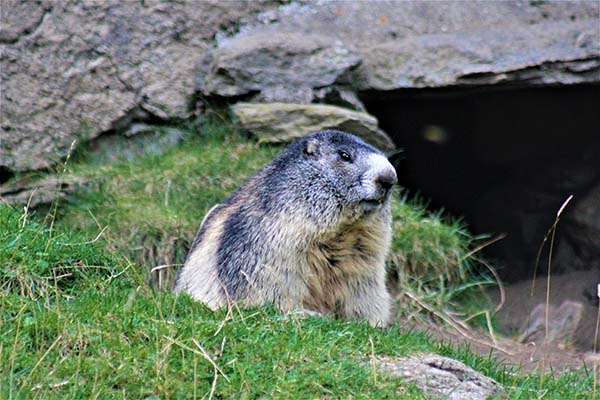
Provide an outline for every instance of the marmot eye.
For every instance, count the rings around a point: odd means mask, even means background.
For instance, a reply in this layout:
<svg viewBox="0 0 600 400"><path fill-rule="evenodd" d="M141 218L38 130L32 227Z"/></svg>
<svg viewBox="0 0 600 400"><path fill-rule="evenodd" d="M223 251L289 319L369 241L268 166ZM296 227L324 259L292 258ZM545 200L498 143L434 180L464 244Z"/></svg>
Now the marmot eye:
<svg viewBox="0 0 600 400"><path fill-rule="evenodd" d="M348 162L352 161L352 157L351 156L348 152L344 151L340 151L339 154L340 157L343 161Z"/></svg>

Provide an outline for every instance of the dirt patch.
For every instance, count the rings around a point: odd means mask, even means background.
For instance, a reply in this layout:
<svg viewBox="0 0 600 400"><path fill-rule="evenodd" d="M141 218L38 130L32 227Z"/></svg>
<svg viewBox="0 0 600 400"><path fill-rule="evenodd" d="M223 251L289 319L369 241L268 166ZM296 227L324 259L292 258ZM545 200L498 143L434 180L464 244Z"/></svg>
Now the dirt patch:
<svg viewBox="0 0 600 400"><path fill-rule="evenodd" d="M425 322L421 321L407 323L408 326L430 333L435 339L454 344L469 346L473 352L486 357L490 355L499 360L503 361L506 365L520 368L523 372L539 371L560 373L570 370L581 368L585 366L589 368L600 361L591 355L578 350L572 346L564 346L553 344L545 345L532 343L524 344L508 337L496 334L495 341L488 332L472 328L468 330L469 338L449 327L432 322Z"/></svg>
<svg viewBox="0 0 600 400"><path fill-rule="evenodd" d="M597 291L597 286L600 282L600 270L580 271L550 277L549 284L550 289L548 292L548 279L544 276L538 278L534 281L524 281L509 285L504 288L506 300L496 316L506 331L513 332L517 335L523 333L525 327L530 325L536 307L546 305L546 298L548 294L548 303L550 308L558 308L566 302L575 302L581 305L582 316L578 324L574 328L569 342L580 351L586 352L594 350L594 341L596 334L596 323L599 310ZM489 294L493 301L497 303L501 300L497 289Z"/></svg>
<svg viewBox="0 0 600 400"><path fill-rule="evenodd" d="M475 328L457 324L457 329L444 323L420 320L400 321L401 324L430 333L435 339L461 345L467 345L475 352L484 356L491 355L511 366L520 367L524 372L539 371L561 373L565 371L585 367L591 369L595 363L600 365L600 353L594 353L594 346L599 309L597 293L597 285L600 281L600 271L580 271L550 278L550 291L547 292L548 282L547 277L539 277L534 282L530 280L509 285L504 288L505 299L496 316L504 332L509 334L492 333L481 328ZM546 328L542 324L542 332L536 339L524 338L541 306L545 306L547 293L549 298L548 304L550 308L558 308L565 303L577 303L582 311L582 315L577 324L572 326L572 332L551 343L544 343L544 330L551 333L553 326ZM493 301L500 303L500 293L497 288L489 293ZM549 324L558 323L550 313ZM600 347L600 338L598 338L596 348Z"/></svg>

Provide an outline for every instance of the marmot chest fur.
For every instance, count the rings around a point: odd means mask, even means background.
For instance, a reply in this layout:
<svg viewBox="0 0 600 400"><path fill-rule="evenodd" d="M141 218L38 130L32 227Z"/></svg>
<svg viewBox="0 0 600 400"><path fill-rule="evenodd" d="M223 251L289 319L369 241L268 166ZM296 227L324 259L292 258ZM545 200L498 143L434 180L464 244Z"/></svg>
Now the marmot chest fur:
<svg viewBox="0 0 600 400"><path fill-rule="evenodd" d="M350 318L367 319L372 325L383 325L388 322L390 311L390 297L385 286L385 261L391 238L390 192L397 180L395 171L383 153L354 136L340 131L324 130L298 140L260 170L223 203L217 206L206 216L175 282L174 291L184 292L216 309L235 302L245 305L274 304L282 310L303 309Z"/></svg>

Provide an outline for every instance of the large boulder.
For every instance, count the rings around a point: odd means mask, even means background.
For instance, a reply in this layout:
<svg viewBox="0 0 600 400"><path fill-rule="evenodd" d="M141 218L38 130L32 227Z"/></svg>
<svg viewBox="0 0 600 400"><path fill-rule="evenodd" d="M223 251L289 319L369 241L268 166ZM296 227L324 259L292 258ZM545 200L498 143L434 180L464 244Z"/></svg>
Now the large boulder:
<svg viewBox="0 0 600 400"><path fill-rule="evenodd" d="M282 142L289 142L321 129L337 129L353 133L368 142L381 149L392 149L394 145L390 138L378 128L378 122L376 118L366 113L350 110L335 106L311 104L309 105L285 103L238 103L231 107L233 113L238 120L242 128L251 132L258 137L259 141L275 143Z"/></svg>
<svg viewBox="0 0 600 400"><path fill-rule="evenodd" d="M510 28L499 27L468 31L412 36L367 48L362 52L364 61L360 73L361 79L356 79L358 90L392 90L404 88L424 88L433 87L494 85L508 83L519 83L528 85L569 84L591 82L598 82L600 78L600 44L597 19L588 19L580 21L554 21Z"/></svg>
<svg viewBox="0 0 600 400"><path fill-rule="evenodd" d="M336 80L360 91L385 91L409 88L430 88L472 85L492 85L517 82L527 85L567 84L600 81L600 32L597 28L600 4L592 1L562 3L520 1L504 2L467 2L457 6L455 2L337 1L287 5L260 15L253 22L243 26L238 34L231 39L222 41L207 60L209 73L201 72L199 91L205 95L232 96L268 87L273 79L293 75L294 84L301 86L315 86L314 77L328 60L321 58L318 63L311 63L312 53L305 52L309 45L299 47L298 40L314 41L317 49L326 44L343 50L343 55L332 50L331 64L340 63L338 72L355 64L357 53L362 63ZM256 73L257 67L268 60L268 77ZM333 74L317 84L326 85L331 83ZM284 56L273 62L273 53ZM285 32L285 39L275 39L281 32ZM226 61L234 60L234 66L228 68ZM273 40L277 51L269 50ZM300 64L303 71L296 72Z"/></svg>
<svg viewBox="0 0 600 400"><path fill-rule="evenodd" d="M210 53L206 73L200 75L198 85L203 94L231 97L281 87L319 88L333 84L339 77L352 68L357 66L360 61L359 55L349 49L340 42L333 41L326 37L305 32L301 33L280 32L277 34L259 33L253 35L240 37L227 42L219 51Z"/></svg>
<svg viewBox="0 0 600 400"><path fill-rule="evenodd" d="M5 176L17 171L48 168L65 156L73 141L88 141L105 131L125 127L131 120L188 118L194 88L194 69L198 59L205 50L211 47L216 33L224 29L231 28L242 18L277 5L269 0L235 3L212 1L193 2L127 1L33 1L3 0L0 10L0 87L1 118L0 131L0 172Z"/></svg>

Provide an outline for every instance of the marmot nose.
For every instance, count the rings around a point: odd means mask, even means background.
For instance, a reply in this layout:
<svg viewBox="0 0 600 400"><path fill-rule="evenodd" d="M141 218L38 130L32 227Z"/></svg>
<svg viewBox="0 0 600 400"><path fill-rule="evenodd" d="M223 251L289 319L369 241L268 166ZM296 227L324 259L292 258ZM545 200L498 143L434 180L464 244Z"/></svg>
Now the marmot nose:
<svg viewBox="0 0 600 400"><path fill-rule="evenodd" d="M377 177L376 182L380 185L382 189L387 190L391 189L393 185L397 183L397 177L395 171L391 170L389 171L385 171L387 172L381 174Z"/></svg>

